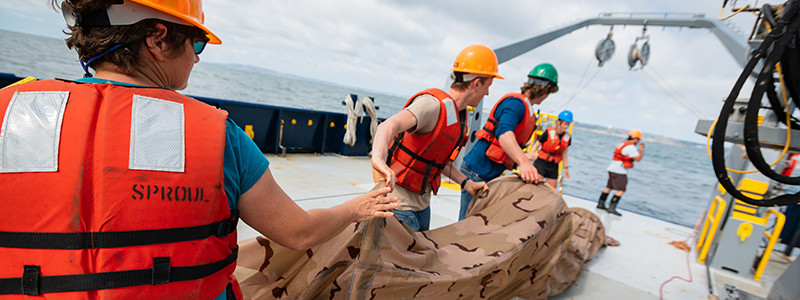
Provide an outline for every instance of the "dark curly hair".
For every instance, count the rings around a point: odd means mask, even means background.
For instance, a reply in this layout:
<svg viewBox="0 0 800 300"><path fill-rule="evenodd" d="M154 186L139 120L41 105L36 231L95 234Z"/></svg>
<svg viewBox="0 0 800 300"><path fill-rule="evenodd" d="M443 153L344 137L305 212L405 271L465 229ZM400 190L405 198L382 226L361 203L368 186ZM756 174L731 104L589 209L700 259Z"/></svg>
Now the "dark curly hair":
<svg viewBox="0 0 800 300"><path fill-rule="evenodd" d="M119 43L119 48L91 62L88 66L94 69L104 63L109 63L117 67L121 73L132 74L140 64L139 49L144 46L143 40L147 37L152 36L157 33L156 24L160 23L167 27L167 34L164 40L172 49L180 49L181 44L186 42L189 36L175 29L182 26L181 31L193 33L201 30L198 28L177 24L162 20L154 19L146 19L131 25L103 26L67 26L69 30L63 32L70 36L64 40L70 49L75 49L78 53L80 60L85 62L107 51ZM113 4L119 4L122 0L68 0L61 2L78 14L87 15L101 10L105 10ZM61 0L53 0L52 7L62 7L56 3ZM174 55L178 55L177 50Z"/></svg>
<svg viewBox="0 0 800 300"><path fill-rule="evenodd" d="M526 94L526 92L530 91L530 99L532 99L540 96L546 94L550 93L550 88L548 85L542 86L536 85L532 85L528 83L524 83L522 87L520 88L522 94Z"/></svg>

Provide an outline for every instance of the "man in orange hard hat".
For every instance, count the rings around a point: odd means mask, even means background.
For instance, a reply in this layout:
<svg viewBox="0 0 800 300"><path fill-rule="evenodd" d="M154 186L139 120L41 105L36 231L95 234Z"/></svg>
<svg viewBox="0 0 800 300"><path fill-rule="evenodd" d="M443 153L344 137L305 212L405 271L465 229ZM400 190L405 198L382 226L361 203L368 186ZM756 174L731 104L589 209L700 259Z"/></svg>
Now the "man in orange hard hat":
<svg viewBox="0 0 800 300"><path fill-rule="evenodd" d="M607 212L620 216L622 215L616 210L619 200L626 190L627 180L627 170L633 167L633 161L641 161L644 153L644 143L639 144L638 151L636 145L640 142L642 135L641 131L634 129L628 133L628 139L618 144L615 148L612 162L607 169L609 174L607 185L599 197L597 208L607 210ZM605 206L605 202L612 189L617 191L611 199L608 207Z"/></svg>
<svg viewBox="0 0 800 300"><path fill-rule="evenodd" d="M472 195L479 191L489 189L485 183L470 180L451 163L466 143L468 130L466 115L466 106L477 106L488 93L494 78L504 79L498 73L498 65L495 53L489 48L483 45L471 45L461 51L454 62L451 75L452 83L448 92L433 88L422 91L411 97L405 105L403 110L384 121L377 129L372 150L372 162L374 181L393 188L389 195L398 197L399 207L394 211L395 215L414 231L424 231L429 229L431 192L437 193L442 174L458 183Z"/></svg>

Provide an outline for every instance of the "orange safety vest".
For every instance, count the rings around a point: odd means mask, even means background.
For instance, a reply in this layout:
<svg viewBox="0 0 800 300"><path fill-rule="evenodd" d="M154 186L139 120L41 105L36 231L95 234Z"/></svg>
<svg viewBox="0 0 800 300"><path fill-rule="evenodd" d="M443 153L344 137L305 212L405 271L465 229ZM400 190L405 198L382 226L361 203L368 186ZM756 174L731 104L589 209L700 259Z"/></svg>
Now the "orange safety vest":
<svg viewBox="0 0 800 300"><path fill-rule="evenodd" d="M635 144L633 140L627 140L625 141L620 143L616 146L614 151L613 160L622 161L623 163L623 167L628 169L633 167L634 158L629 157L622 154L622 149L629 145L631 145Z"/></svg>
<svg viewBox="0 0 800 300"><path fill-rule="evenodd" d="M548 162L552 162L557 164L561 162L562 158L563 150L567 148L569 145L571 137L569 134L564 133L559 137L556 132L554 128L546 128L546 134L548 134L548 140L541 144L541 148L538 153L538 158Z"/></svg>
<svg viewBox="0 0 800 300"><path fill-rule="evenodd" d="M500 103L507 99L518 99L523 102L525 109L524 119L515 127L514 132L517 142L521 148L528 142L536 127L536 118L531 109L531 105L525 96L519 93L508 93L498 100L488 117L488 119L483 128L476 132L476 137L488 141L490 144L485 155L494 162L505 165L507 169L514 169L517 163L509 156L505 152L502 148L495 134L498 121L495 117L495 112Z"/></svg>
<svg viewBox="0 0 800 300"><path fill-rule="evenodd" d="M230 209L224 191L223 163L227 113L168 89L44 80L0 89L0 119L3 130L0 141L0 192L3 196L0 225L0 295L40 295L47 299L124 299L137 298L160 299L213 298L228 290L240 294L233 273L237 256L236 224L239 213Z"/></svg>
<svg viewBox="0 0 800 300"><path fill-rule="evenodd" d="M423 94L429 94L437 98L440 104L439 115L437 125L430 133L410 133L402 132L396 136L388 152L387 163L395 173L397 184L420 194L424 193L428 185L432 186L433 193L436 194L440 185L440 176L445 166L456 158L461 148L466 144L467 128L466 119L448 94L441 90L432 88L423 91L411 97L405 105L404 109L410 105L414 99Z"/></svg>

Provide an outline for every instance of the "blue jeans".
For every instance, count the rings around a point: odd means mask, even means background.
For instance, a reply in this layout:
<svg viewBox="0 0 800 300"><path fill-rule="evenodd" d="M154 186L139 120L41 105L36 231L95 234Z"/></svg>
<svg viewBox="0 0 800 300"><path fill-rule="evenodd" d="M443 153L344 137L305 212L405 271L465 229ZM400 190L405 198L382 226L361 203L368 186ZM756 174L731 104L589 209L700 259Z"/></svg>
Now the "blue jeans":
<svg viewBox="0 0 800 300"><path fill-rule="evenodd" d="M425 231L429 230L430 224L430 206L421 211L399 210L393 210L394 214L403 222L411 228L415 232L421 231Z"/></svg>
<svg viewBox="0 0 800 300"><path fill-rule="evenodd" d="M466 217L467 210L473 198L473 197L465 188L461 192L461 199L459 215L458 221L462 220ZM473 181L478 182L482 182L484 181L478 174L468 167L466 163L462 163L460 170L467 178Z"/></svg>

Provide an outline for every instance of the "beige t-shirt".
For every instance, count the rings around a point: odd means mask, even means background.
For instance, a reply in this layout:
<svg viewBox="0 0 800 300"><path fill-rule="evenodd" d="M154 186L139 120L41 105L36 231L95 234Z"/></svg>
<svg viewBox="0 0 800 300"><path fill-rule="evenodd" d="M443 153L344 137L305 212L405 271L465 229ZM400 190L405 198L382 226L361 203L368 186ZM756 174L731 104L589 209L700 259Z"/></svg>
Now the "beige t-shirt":
<svg viewBox="0 0 800 300"><path fill-rule="evenodd" d="M430 94L424 94L415 98L409 106L405 108L415 116L417 120L417 124L406 132L415 133L427 133L432 131L438 122L440 106L439 100ZM402 210L420 211L429 207L432 187L428 185L425 192L421 195L402 186L395 184L393 191L387 195L397 197L399 205L397 209Z"/></svg>
<svg viewBox="0 0 800 300"><path fill-rule="evenodd" d="M417 120L416 126L407 131L411 133L427 133L433 130L438 122L440 110L440 101L432 95L428 94L424 94L415 98L409 106L405 108L415 116Z"/></svg>

